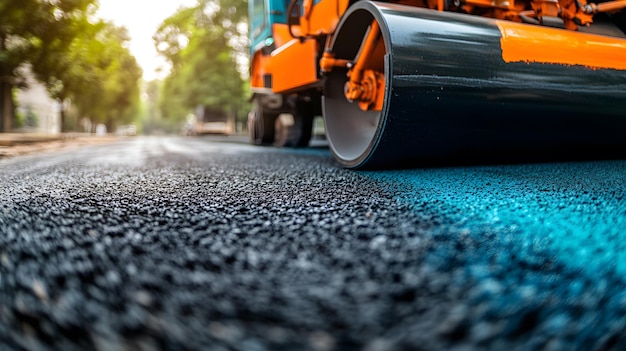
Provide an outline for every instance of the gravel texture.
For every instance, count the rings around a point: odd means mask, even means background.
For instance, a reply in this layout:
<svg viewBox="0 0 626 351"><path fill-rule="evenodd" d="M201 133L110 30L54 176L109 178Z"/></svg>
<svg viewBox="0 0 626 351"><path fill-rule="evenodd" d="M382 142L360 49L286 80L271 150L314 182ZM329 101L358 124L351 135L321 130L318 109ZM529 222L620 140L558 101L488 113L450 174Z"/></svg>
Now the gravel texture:
<svg viewBox="0 0 626 351"><path fill-rule="evenodd" d="M626 189L626 161L606 161L424 169L382 172L354 172L337 167L326 148L287 150L255 147L200 138L133 138L113 143L0 160L0 349L59 350L329 350L626 350Z"/></svg>

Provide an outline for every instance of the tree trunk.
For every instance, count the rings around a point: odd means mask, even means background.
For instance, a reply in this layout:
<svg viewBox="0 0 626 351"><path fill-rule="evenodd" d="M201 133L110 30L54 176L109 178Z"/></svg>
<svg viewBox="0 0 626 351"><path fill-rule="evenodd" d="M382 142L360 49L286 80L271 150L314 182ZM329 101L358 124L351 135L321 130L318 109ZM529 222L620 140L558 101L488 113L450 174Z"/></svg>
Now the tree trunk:
<svg viewBox="0 0 626 351"><path fill-rule="evenodd" d="M5 80L10 70L7 70L7 67L0 67L0 132L9 132L12 128L12 123L14 116L14 109L12 91L12 86L9 82ZM3 53L6 49L6 34L0 31L0 53Z"/></svg>
<svg viewBox="0 0 626 351"><path fill-rule="evenodd" d="M0 118L1 126L0 131L5 132L9 132L12 128L12 122L14 118L14 108L12 92L12 87L9 83L0 81Z"/></svg>
<svg viewBox="0 0 626 351"><path fill-rule="evenodd" d="M59 113L60 121L60 132L62 133L67 132L65 125L66 115L64 100L62 99L60 99L60 109Z"/></svg>

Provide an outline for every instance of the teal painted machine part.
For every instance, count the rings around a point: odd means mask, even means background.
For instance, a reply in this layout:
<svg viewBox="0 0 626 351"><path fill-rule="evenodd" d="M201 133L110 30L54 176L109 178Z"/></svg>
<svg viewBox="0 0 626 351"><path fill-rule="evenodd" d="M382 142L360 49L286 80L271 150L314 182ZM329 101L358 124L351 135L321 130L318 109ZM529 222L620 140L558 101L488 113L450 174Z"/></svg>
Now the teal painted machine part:
<svg viewBox="0 0 626 351"><path fill-rule="evenodd" d="M278 23L287 23L286 10L290 0L250 0L248 5L250 26L249 30L250 46L250 51L251 55L265 45L266 38L272 38L272 33L271 29L273 24Z"/></svg>

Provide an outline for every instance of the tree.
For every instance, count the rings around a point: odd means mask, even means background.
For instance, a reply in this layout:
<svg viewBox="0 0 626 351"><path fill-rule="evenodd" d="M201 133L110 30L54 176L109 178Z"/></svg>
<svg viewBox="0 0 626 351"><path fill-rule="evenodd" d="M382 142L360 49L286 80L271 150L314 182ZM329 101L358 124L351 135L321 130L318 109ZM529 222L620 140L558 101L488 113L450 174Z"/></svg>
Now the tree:
<svg viewBox="0 0 626 351"><path fill-rule="evenodd" d="M10 130L14 116L13 88L23 83L23 78L19 69L26 64L30 64L35 67L44 62L54 62L57 57L62 56L75 37L76 30L80 28L79 23L84 23L89 12L93 10L95 0L2 0L0 4L0 75L0 130Z"/></svg>
<svg viewBox="0 0 626 351"><path fill-rule="evenodd" d="M51 96L61 102L71 99L82 116L87 116L95 123L105 123L111 130L116 123L121 124L128 123L136 113L139 97L139 83L142 73L135 59L124 45L130 40L125 28L116 26L108 22L99 21L95 23L80 23L81 29L63 54L57 56L55 62L43 60L34 66L35 75L45 83ZM62 126L65 131L64 114L62 109Z"/></svg>
<svg viewBox="0 0 626 351"><path fill-rule="evenodd" d="M64 82L74 83L62 92L72 98L82 115L89 116L94 123L105 123L110 130L117 124L125 124L131 122L137 111L139 104L139 82L142 72L135 59L124 45L129 41L126 29L106 22L99 22L97 31L93 37L82 36L70 52L69 59L78 64L77 71L69 70L70 78L59 78Z"/></svg>
<svg viewBox="0 0 626 351"><path fill-rule="evenodd" d="M0 96L0 113L2 117L2 130L10 130L14 107L12 99L12 88L21 84L21 67L28 65L37 79L46 85L50 95L61 103L71 99L81 115L88 116L96 123L106 123L110 129L117 123L128 123L135 114L139 101L139 83L142 73L140 68L126 46L129 39L126 29L106 22L91 20L97 4L96 0L3 0L0 4ZM64 111L61 111L62 131L66 127Z"/></svg>
<svg viewBox="0 0 626 351"><path fill-rule="evenodd" d="M172 68L170 75L165 79L160 107L163 115L169 118L181 120L199 105L231 115L235 113L246 100L245 93L245 85L241 75L237 68L237 58L246 53L246 32L247 6L244 0L199 0L196 6L189 8L181 8L173 15L165 20L153 37L158 52L171 62Z"/></svg>

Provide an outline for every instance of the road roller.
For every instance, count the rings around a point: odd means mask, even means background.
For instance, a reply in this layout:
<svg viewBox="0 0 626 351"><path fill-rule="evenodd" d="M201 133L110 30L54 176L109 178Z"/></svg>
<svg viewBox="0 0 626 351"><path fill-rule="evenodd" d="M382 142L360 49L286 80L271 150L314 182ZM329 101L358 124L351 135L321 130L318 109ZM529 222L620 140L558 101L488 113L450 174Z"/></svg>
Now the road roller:
<svg viewBox="0 0 626 351"><path fill-rule="evenodd" d="M527 155L590 155L623 154L626 145L626 0L589 2L585 0L402 0L380 1L358 0L249 0L252 109L247 118L250 141L255 144L301 147L309 144L314 116L323 116L326 137L333 156L343 168L370 169L415 166L492 157L498 159Z"/></svg>

